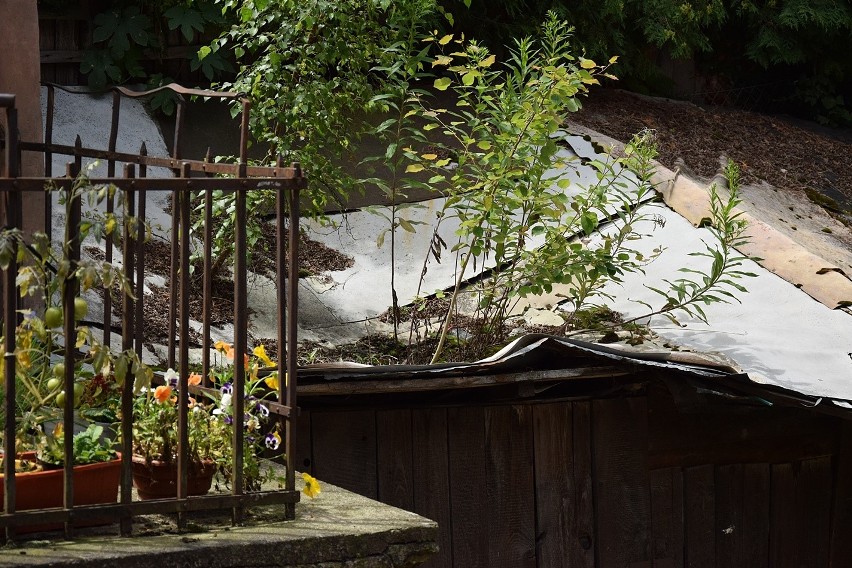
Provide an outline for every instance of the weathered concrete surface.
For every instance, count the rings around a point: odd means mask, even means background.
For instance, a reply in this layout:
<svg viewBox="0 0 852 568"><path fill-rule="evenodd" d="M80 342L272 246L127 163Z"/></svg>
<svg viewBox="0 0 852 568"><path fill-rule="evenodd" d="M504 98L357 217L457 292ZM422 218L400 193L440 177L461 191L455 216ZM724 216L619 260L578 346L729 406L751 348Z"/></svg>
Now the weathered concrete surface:
<svg viewBox="0 0 852 568"><path fill-rule="evenodd" d="M418 515L388 506L324 483L321 495L312 500L306 498L296 506L296 521L280 521L281 511L268 507L254 512L243 527L230 527L222 520L205 519L203 525L190 524L197 532L178 534L165 527L170 534L143 536L148 531L163 532L163 525L146 517L133 527L140 535L127 538L112 536L85 536L73 541L51 541L43 540L23 542L0 549L0 566L86 566L101 568L148 568L155 566L216 567L361 568L399 568L416 566L437 552L437 524Z"/></svg>

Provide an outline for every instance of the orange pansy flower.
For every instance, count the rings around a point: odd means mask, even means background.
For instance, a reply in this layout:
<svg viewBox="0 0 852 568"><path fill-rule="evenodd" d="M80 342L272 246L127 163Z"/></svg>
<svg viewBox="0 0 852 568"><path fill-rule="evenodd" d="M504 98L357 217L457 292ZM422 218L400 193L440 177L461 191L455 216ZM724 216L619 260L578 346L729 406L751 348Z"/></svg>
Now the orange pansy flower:
<svg viewBox="0 0 852 568"><path fill-rule="evenodd" d="M155 388L154 396L157 401L161 403L165 403L168 401L172 391L172 388L168 385L162 385Z"/></svg>

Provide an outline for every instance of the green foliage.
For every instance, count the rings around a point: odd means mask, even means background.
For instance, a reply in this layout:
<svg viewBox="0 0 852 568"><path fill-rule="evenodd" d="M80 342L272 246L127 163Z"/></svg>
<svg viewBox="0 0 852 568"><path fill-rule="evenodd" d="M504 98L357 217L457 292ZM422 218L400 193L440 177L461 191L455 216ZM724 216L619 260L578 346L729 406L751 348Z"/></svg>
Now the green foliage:
<svg viewBox="0 0 852 568"><path fill-rule="evenodd" d="M714 243L707 243L704 251L690 253L691 256L707 258L712 262L709 270L684 267L679 269L686 277L665 281L668 286L668 290L647 286L666 300L664 306L652 311L651 315L661 314L679 326L675 314L680 312L707 323L707 317L702 307L717 303L740 302L736 294L748 292L746 288L738 281L745 277L756 277L754 273L743 271L741 267L749 258L738 253L736 249L748 242L745 232L747 225L740 212L735 209L741 202L739 195L739 168L733 161L729 161L724 171L730 192L729 198L724 200L719 196L715 183L710 188L711 223L708 228L714 237Z"/></svg>
<svg viewBox="0 0 852 568"><path fill-rule="evenodd" d="M434 82L436 90L452 89L457 97L455 109L424 109L421 115L433 121L431 125L452 140L442 156L431 151L410 156L419 160L407 167L409 171L428 170L431 182L448 195L438 223L450 218L459 222L458 241L450 250L456 254L456 282L433 361L440 356L468 268L484 261L498 267L477 283L472 292L477 298L478 341L490 345L502 339L503 323L519 297L551 291L554 284L570 283L584 274L616 276L620 271L631 269L631 252L611 242L595 251L569 239L576 234L592 234L611 199L611 191L626 201L638 200L621 177L625 172L618 163L592 163L599 176L598 183L572 199L565 191L571 184L566 153L560 152L556 137L565 116L580 109L580 97L605 74L614 57L605 66L572 54L570 42L571 29L552 12L542 27L540 40L524 39L517 41L503 70L497 68L495 55L476 41L455 40L450 36L434 36L432 40L452 53L437 55L433 65L446 68L448 73ZM539 248L530 246L533 241L544 242ZM433 243L433 256L440 247L440 243Z"/></svg>
<svg viewBox="0 0 852 568"><path fill-rule="evenodd" d="M109 461L117 458L113 440L103 437L104 431L103 426L96 424L90 424L85 431L73 435L73 444L72 448L75 465L81 465ZM38 459L43 462L60 468L64 463L64 448L61 423L59 423L53 431L45 435L37 453Z"/></svg>
<svg viewBox="0 0 852 568"><path fill-rule="evenodd" d="M576 27L576 41L591 59L602 59L612 53L623 54L618 73L629 89L657 94L677 95L670 79L664 76L658 64L661 55L676 59L695 59L699 73L714 76L720 75L735 85L751 86L766 83L788 83L769 94L776 109L783 104L800 113L804 102L811 116L830 122L850 124L848 94L852 89L852 60L847 55L852 47L852 4L847 0L778 0L767 2L752 0L640 0L636 1L612 0L572 2L565 0L504 0L500 2L474 1L469 12L456 0L444 0L446 7L456 12L457 22L463 31L488 39L490 49L498 49L512 38L526 34L550 9Z"/></svg>
<svg viewBox="0 0 852 568"><path fill-rule="evenodd" d="M130 81L147 81L150 86L155 87L161 85L163 77L156 73L150 74L141 61L157 59L166 49L166 35L168 31L178 30L187 42L197 41L212 31L218 31L224 23L221 13L216 9L213 0L159 0L143 3L129 2L125 0L111 0L105 10L94 16L92 37L94 46L85 52L80 69L82 73L88 75L89 86L102 89L108 85ZM191 70L199 69L210 82L219 74L231 69L230 63L220 56L213 57L203 63L197 54L190 54L188 58ZM160 100L153 106L165 112L173 110L173 106Z"/></svg>
<svg viewBox="0 0 852 568"><path fill-rule="evenodd" d="M101 344L98 334L82 321L88 306L79 293L98 288L114 289L132 295L133 291L121 268L105 262L86 260L72 261L70 248L72 239L77 237L83 245L88 238L98 241L108 238L129 237L135 233L136 218L109 213L88 216L78 227L66 226L65 237L57 247L46 234L38 232L26 236L18 229L5 229L0 232L0 268L7 269L14 255L19 264L16 283L22 297L32 297L37 310L27 310L16 328L15 341L16 416L20 440L27 441L26 432L33 426L56 416L66 397L63 389L65 374L64 363L52 359L53 352L70 341L83 352L75 358L73 373L76 380L73 398L75 405L104 402L108 395L106 390L121 384L129 377L135 380L134 387L139 389L150 382L152 372L132 349L113 353ZM70 208L77 202L85 202L90 210L98 210L108 198L115 197L115 187L93 187L85 176L79 176L69 190L60 190L59 203L65 205L65 219L70 218ZM65 337L63 324L67 309L75 321L74 337ZM74 306L64 306L65 289L74 285ZM119 198L115 210L121 212L124 204ZM4 358L0 363L0 374L6 362Z"/></svg>
<svg viewBox="0 0 852 568"><path fill-rule="evenodd" d="M236 81L223 84L224 88L248 93L254 102L251 126L255 137L283 155L285 162L298 161L311 176L313 206L319 211L331 200L345 196L356 184L340 167L341 160L348 159L348 152L369 127L364 121L365 114L380 107L375 96L381 92L381 73L375 68L389 65L390 48L407 35L413 24L412 16L418 14L428 22L432 0L409 0L398 2L387 0L359 0L348 2L325 0L298 1L294 0L218 0L224 13L233 23L232 28L199 54L202 60L231 49L240 65Z"/></svg>

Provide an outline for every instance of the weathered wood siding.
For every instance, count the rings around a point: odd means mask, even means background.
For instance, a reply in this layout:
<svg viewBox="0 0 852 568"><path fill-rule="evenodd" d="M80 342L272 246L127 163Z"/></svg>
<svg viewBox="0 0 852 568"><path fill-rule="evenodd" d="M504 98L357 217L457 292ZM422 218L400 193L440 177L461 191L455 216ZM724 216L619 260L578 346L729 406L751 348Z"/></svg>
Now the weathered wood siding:
<svg viewBox="0 0 852 568"><path fill-rule="evenodd" d="M302 415L298 462L323 480L437 520L441 527L441 553L427 564L433 567L731 568L852 566L851 428L840 419L797 410L769 408L716 407L703 413L679 412L665 390L651 388L645 396L574 402L550 402L388 409L313 410Z"/></svg>

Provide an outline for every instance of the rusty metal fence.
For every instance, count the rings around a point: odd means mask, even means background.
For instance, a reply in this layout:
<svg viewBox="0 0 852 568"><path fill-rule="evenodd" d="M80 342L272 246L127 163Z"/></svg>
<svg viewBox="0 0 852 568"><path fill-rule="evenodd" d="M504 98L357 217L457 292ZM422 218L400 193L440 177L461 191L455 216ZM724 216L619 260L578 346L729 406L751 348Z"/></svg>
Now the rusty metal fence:
<svg viewBox="0 0 852 568"><path fill-rule="evenodd" d="M86 157L106 161L108 177L88 180L93 187L111 187L123 195L125 211L136 230L126 232L120 251L114 251L111 239L106 239L106 263L120 253L123 272L134 294L122 293L121 351L132 350L142 357L144 336L146 195L166 191L171 197L171 262L168 349L168 366L178 369L178 405L177 498L146 501L134 500L132 489L133 380L124 380L121 395L121 479L117 502L97 505L74 505L73 439L74 397L66 396L62 409L64 424L64 503L62 508L16 511L15 438L16 329L21 319L21 294L16 283L20 268L15 254L2 274L5 412L3 478L4 500L0 523L10 538L21 525L61 524L70 538L74 526L92 519L107 520L119 524L121 534L130 534L134 515L176 512L179 526L185 526L187 512L199 510L231 510L233 522L240 522L248 505L281 504L291 519L300 494L295 489L293 456L296 407L296 325L297 319L299 194L307 183L298 165L248 166L247 157L250 102L239 94L167 86L179 96L172 156L149 156L143 143L137 155L116 151L122 97L149 97L157 91L137 92L114 87L110 135L106 149L88 147L78 136L74 146L53 143L54 97L56 85L47 85L45 143L19 140L14 95L0 95L0 106L6 117L4 171L0 171L0 206L4 230L21 228L25 201L48 186L70 191ZM282 427L286 474L283 490L245 491L243 484L245 384L248 344L246 195L260 189L276 191L276 244L278 319L277 336L279 375L277 401L268 403L270 413L278 416ZM210 390L211 305L212 301L211 247L214 223L212 203L214 190L235 193L233 385L233 474L231 492L189 497L187 490L189 460L187 439L188 396ZM212 163L209 156L199 160L182 159L179 151L186 96L241 100L240 160L236 163ZM190 370L190 231L192 194L203 199L202 335L202 384L188 385ZM71 269L64 284L64 336L75 337L74 300L80 286L74 268L81 259L81 243L72 230L69 244ZM63 349L65 372L62 378L65 392L73 392L75 360L80 356L73 341L65 341ZM43 154L45 167L44 177L22 177L19 170L23 153ZM103 345L109 348L112 322L111 293L104 291ZM81 199L72 201L67 226L81 226ZM51 165L55 154L70 158L63 176L54 176ZM46 235L52 235L52 199L45 199L44 223ZM146 174L151 167L169 168L176 177L152 178ZM112 212L116 201L112 195L106 200L107 211ZM123 175L114 175L119 164Z"/></svg>

